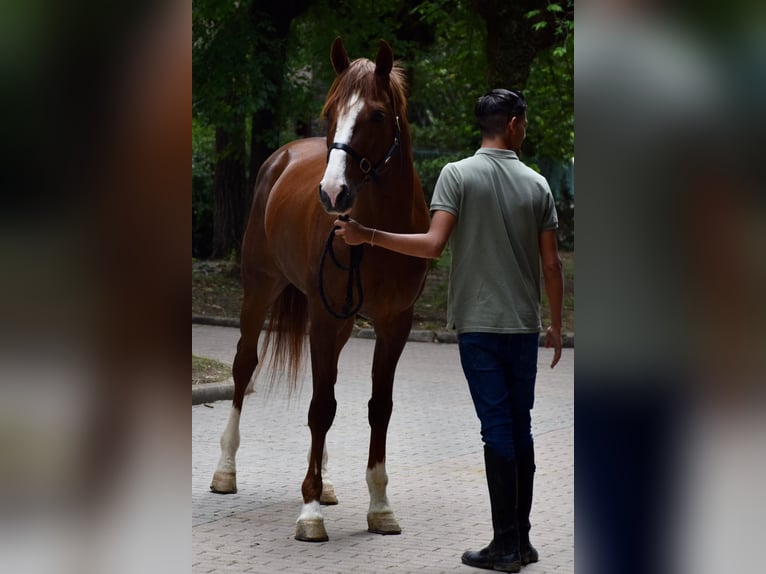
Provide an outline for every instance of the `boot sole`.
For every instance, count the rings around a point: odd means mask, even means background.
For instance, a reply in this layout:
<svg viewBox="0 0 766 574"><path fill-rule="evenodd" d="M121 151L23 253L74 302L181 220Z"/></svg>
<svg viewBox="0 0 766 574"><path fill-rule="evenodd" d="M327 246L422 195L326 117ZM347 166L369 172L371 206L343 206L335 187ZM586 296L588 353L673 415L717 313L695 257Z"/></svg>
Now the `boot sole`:
<svg viewBox="0 0 766 574"><path fill-rule="evenodd" d="M534 554L530 552L528 553L522 553L521 562L522 566L525 566L531 563L535 563L539 561L539 558L536 552Z"/></svg>
<svg viewBox="0 0 766 574"><path fill-rule="evenodd" d="M461 557L461 562L472 567L489 570L494 570L494 563L479 562L475 562Z"/></svg>
<svg viewBox="0 0 766 574"><path fill-rule="evenodd" d="M521 563L499 564L479 562L475 562L461 558L462 563L473 567L482 569L505 572L516 573L521 572Z"/></svg>
<svg viewBox="0 0 766 574"><path fill-rule="evenodd" d="M510 563L493 564L493 570L498 571L504 572L517 573L521 571L521 562L514 562Z"/></svg>

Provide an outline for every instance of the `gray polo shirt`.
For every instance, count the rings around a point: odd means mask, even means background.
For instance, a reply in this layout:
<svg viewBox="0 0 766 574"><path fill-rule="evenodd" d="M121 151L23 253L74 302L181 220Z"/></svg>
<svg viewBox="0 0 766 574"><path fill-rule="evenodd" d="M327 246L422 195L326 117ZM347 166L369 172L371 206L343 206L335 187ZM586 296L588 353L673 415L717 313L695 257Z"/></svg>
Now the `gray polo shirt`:
<svg viewBox="0 0 766 574"><path fill-rule="evenodd" d="M557 229L558 223L554 200L546 179L522 163L513 151L481 147L473 156L444 166L437 182L430 207L431 211L444 210L456 216L457 221L449 240L452 257L448 298L448 328L455 328L458 332L529 333L540 331L540 302L541 276L539 246L540 231Z"/></svg>

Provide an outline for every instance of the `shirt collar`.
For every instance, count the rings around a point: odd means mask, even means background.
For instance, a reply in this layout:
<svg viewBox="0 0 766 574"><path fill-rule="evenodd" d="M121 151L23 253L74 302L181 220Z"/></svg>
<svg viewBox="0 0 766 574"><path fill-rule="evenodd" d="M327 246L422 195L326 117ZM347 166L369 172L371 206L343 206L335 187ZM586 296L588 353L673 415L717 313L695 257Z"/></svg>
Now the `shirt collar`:
<svg viewBox="0 0 766 574"><path fill-rule="evenodd" d="M479 148L475 153L475 155L481 154L499 158L518 159L517 155L514 151L510 150L495 148L488 148Z"/></svg>

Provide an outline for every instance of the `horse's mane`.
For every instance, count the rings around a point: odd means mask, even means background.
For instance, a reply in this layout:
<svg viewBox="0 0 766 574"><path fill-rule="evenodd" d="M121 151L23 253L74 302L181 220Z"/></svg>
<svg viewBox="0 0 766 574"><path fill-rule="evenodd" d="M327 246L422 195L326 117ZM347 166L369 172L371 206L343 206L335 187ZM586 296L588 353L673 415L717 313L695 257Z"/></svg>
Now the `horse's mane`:
<svg viewBox="0 0 766 574"><path fill-rule="evenodd" d="M322 110L322 116L325 117L330 110L349 101L353 93L359 92L362 99L381 99L379 92L379 84L376 80L375 71L376 64L365 57L352 61L347 69L337 75L330 89L324 106ZM394 108L401 119L405 121L407 104L406 95L406 80L404 70L397 60L394 64L390 74L390 85Z"/></svg>

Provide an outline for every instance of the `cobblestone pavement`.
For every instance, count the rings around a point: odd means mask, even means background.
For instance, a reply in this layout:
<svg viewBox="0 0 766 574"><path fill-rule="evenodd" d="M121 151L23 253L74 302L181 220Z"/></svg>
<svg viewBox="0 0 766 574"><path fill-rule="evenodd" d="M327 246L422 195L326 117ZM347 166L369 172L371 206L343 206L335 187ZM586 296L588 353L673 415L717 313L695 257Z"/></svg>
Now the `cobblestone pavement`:
<svg viewBox="0 0 766 574"><path fill-rule="evenodd" d="M302 391L289 398L281 387L269 392L260 387L245 400L241 425L241 445L238 455L238 494L214 495L208 488L219 457L219 439L229 415L230 401L192 406L192 528L194 573L274 573L278 572L397 573L481 572L459 562L463 550L483 547L492 537L478 421L461 371L456 344L408 343L400 361L394 391L394 409L388 433L388 494L403 531L401 535L383 536L366 532L366 514L369 500L365 478L369 432L366 407L370 392L370 372L374 341L352 338L342 352L336 389L337 415L327 438L329 457L328 474L334 485L340 504L322 508L330 541L319 544L295 541L295 523L302 504L300 488L305 472L310 435L306 422L311 390L310 376L305 376ZM573 451L574 429L573 386L574 349L565 349L558 367L549 369L552 351L541 348L533 422L537 463L531 538L540 555L540 562L523 567L523 574L573 573ZM232 328L192 325L192 353L231 363L239 332Z"/></svg>

